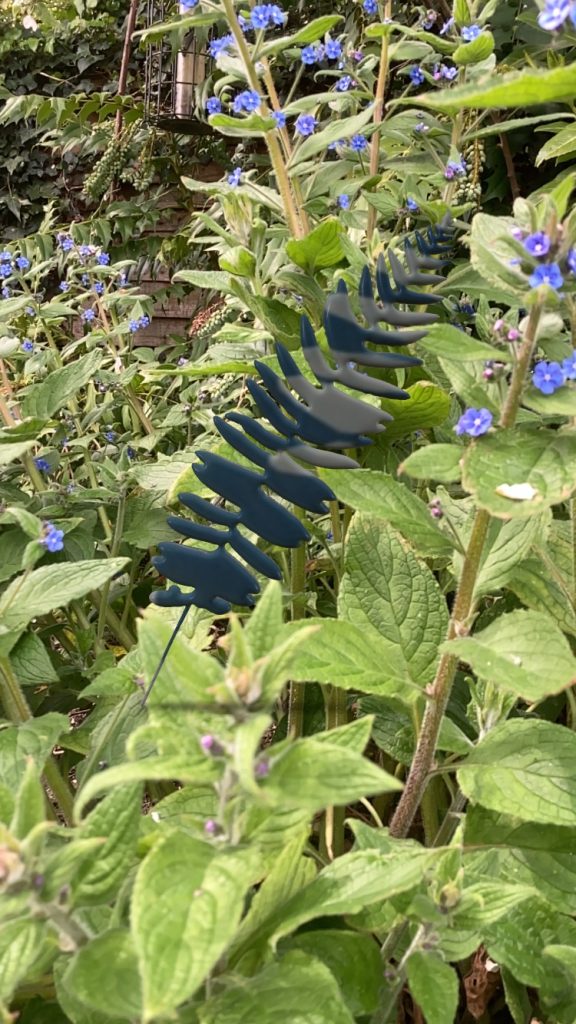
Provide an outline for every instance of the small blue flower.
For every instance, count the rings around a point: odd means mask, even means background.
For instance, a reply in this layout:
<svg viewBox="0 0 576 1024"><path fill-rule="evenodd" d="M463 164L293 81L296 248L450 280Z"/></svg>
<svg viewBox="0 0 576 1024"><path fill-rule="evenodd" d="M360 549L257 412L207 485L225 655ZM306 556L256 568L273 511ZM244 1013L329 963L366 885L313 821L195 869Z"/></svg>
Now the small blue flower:
<svg viewBox="0 0 576 1024"><path fill-rule="evenodd" d="M453 80L457 76L458 72L458 68L454 66L453 67L449 67L445 65L441 65L441 77L449 81Z"/></svg>
<svg viewBox="0 0 576 1024"><path fill-rule="evenodd" d="M317 121L313 115L301 113L297 118L295 124L295 132L304 137L312 135L316 129Z"/></svg>
<svg viewBox="0 0 576 1024"><path fill-rule="evenodd" d="M31 353L34 349L34 345L31 339L25 338L22 342L21 347L24 352Z"/></svg>
<svg viewBox="0 0 576 1024"><path fill-rule="evenodd" d="M110 259L111 259L109 254L105 252L101 252L97 257L96 261L100 266L106 266L110 264Z"/></svg>
<svg viewBox="0 0 576 1024"><path fill-rule="evenodd" d="M21 270L27 270L30 266L30 261L27 257L23 256L19 256L15 261L17 267Z"/></svg>
<svg viewBox="0 0 576 1024"><path fill-rule="evenodd" d="M33 317L37 316L36 315L36 311L33 306L29 306L25 307L25 312L28 316Z"/></svg>
<svg viewBox="0 0 576 1024"><path fill-rule="evenodd" d="M132 460L136 458L136 452L131 446L127 446L125 452L126 450L126 455L129 460Z"/></svg>
<svg viewBox="0 0 576 1024"><path fill-rule="evenodd" d="M406 201L406 209L411 212L418 212L420 208L417 202L412 198L408 197Z"/></svg>
<svg viewBox="0 0 576 1024"><path fill-rule="evenodd" d="M89 275L85 273L86 274L82 274L81 278L81 282L83 286L88 287L90 284L90 280L91 280Z"/></svg>
<svg viewBox="0 0 576 1024"><path fill-rule="evenodd" d="M345 194L340 194L338 197L338 204L341 209L345 210L349 209L351 201L349 196Z"/></svg>
<svg viewBox="0 0 576 1024"><path fill-rule="evenodd" d="M253 112L257 110L260 105L260 95L254 90L244 90L236 96L233 102L233 112L237 114L243 112Z"/></svg>
<svg viewBox="0 0 576 1024"><path fill-rule="evenodd" d="M363 0L362 7L366 14L372 15L378 13L378 5L377 0Z"/></svg>
<svg viewBox="0 0 576 1024"><path fill-rule="evenodd" d="M362 152L367 148L368 144L368 140L362 134L356 134L351 137L350 143L350 147L356 152Z"/></svg>
<svg viewBox="0 0 576 1024"><path fill-rule="evenodd" d="M117 283L119 287L123 287L127 285L128 281L128 277L127 273L123 271L119 274L118 278ZM88 281L89 284L89 278Z"/></svg>
<svg viewBox="0 0 576 1024"><path fill-rule="evenodd" d="M12 268L10 264L4 263L0 263L0 277L5 278L11 276L12 272Z"/></svg>
<svg viewBox="0 0 576 1024"><path fill-rule="evenodd" d="M139 328L144 329L150 325L151 321L150 317L146 313L140 317L139 322Z"/></svg>
<svg viewBox="0 0 576 1024"><path fill-rule="evenodd" d="M74 243L72 238L68 235L63 233L58 233L57 238L58 244L64 252L68 252L74 248Z"/></svg>
<svg viewBox="0 0 576 1024"><path fill-rule="evenodd" d="M285 127L287 121L286 114L281 111L274 111L272 115L277 127L281 129Z"/></svg>
<svg viewBox="0 0 576 1024"><path fill-rule="evenodd" d="M542 285L547 285L555 290L561 288L563 284L563 277L559 268L556 264L543 264L535 268L534 272L530 275L529 280L531 287L536 288Z"/></svg>
<svg viewBox="0 0 576 1024"><path fill-rule="evenodd" d="M12 255L9 250L4 250L0 252L0 261L5 262L11 262L12 260Z"/></svg>
<svg viewBox="0 0 576 1024"><path fill-rule="evenodd" d="M93 290L96 294L100 296L104 293L105 289L104 283L98 280L93 286Z"/></svg>
<svg viewBox="0 0 576 1024"><path fill-rule="evenodd" d="M340 42L329 37L325 44L325 49L326 57L331 60L335 60L340 58L342 54L342 47Z"/></svg>
<svg viewBox="0 0 576 1024"><path fill-rule="evenodd" d="M81 258L86 258L94 254L94 247L90 245L85 244L80 246L78 250L79 254Z"/></svg>
<svg viewBox="0 0 576 1024"><path fill-rule="evenodd" d="M572 355L566 359L563 360L562 364L562 368L565 378L571 380L576 380L576 350L573 350Z"/></svg>
<svg viewBox="0 0 576 1024"><path fill-rule="evenodd" d="M547 255L551 246L551 238L544 232L540 231L529 235L524 241L524 247L531 255L539 257Z"/></svg>
<svg viewBox="0 0 576 1024"><path fill-rule="evenodd" d="M462 39L466 42L470 42L476 39L481 34L481 30L480 26L476 25L469 26L464 26L461 30L461 35Z"/></svg>
<svg viewBox="0 0 576 1024"><path fill-rule="evenodd" d="M455 177L465 176L467 171L466 164L463 158L458 161L449 161L444 172L444 176L447 180L451 180Z"/></svg>
<svg viewBox="0 0 576 1024"><path fill-rule="evenodd" d="M352 77L349 75L344 75L337 82L335 87L337 91L344 92L348 91L354 84Z"/></svg>
<svg viewBox="0 0 576 1024"><path fill-rule="evenodd" d="M228 34L224 36L213 40L209 43L209 50L210 56L214 59L216 59L229 48L234 45L234 40L232 34Z"/></svg>
<svg viewBox="0 0 576 1024"><path fill-rule="evenodd" d="M240 184L242 175L242 170L240 167L236 167L227 177L228 184L232 187L236 187Z"/></svg>
<svg viewBox="0 0 576 1024"><path fill-rule="evenodd" d="M207 112L211 115L220 113L222 110L222 103L218 97L213 96L208 98L205 105Z"/></svg>
<svg viewBox="0 0 576 1024"><path fill-rule="evenodd" d="M191 10L196 7L200 0L180 0L181 6L186 10Z"/></svg>
<svg viewBox="0 0 576 1024"><path fill-rule="evenodd" d="M64 293L68 292L70 288L70 285L68 281L64 280L62 280L59 284L59 290Z"/></svg>
<svg viewBox="0 0 576 1024"><path fill-rule="evenodd" d="M576 248L571 248L568 252L566 257L566 261L568 268L572 273L576 273Z"/></svg>
<svg viewBox="0 0 576 1024"><path fill-rule="evenodd" d="M107 441L111 443L115 441L117 436L116 432L114 430L110 430L105 432L104 436Z"/></svg>
<svg viewBox="0 0 576 1024"><path fill-rule="evenodd" d="M565 377L563 369L558 362L552 362L540 361L535 367L532 376L532 380L535 387L543 394L548 395L553 394L560 387L564 384Z"/></svg>
<svg viewBox="0 0 576 1024"><path fill-rule="evenodd" d="M250 19L251 24L254 29L265 29L269 26L270 18L269 9L267 4L262 4L254 7L251 12Z"/></svg>
<svg viewBox="0 0 576 1024"><path fill-rule="evenodd" d="M138 331L140 326L139 320L135 319L130 319L129 322L129 329L131 333L134 333Z"/></svg>
<svg viewBox="0 0 576 1024"><path fill-rule="evenodd" d="M310 44L306 46L302 49L300 54L302 63L306 65L313 65L317 62L318 58L318 51L315 46Z"/></svg>
<svg viewBox="0 0 576 1024"><path fill-rule="evenodd" d="M90 323L94 321L96 317L96 313L94 309L88 307L82 314L82 318L86 323Z"/></svg>
<svg viewBox="0 0 576 1024"><path fill-rule="evenodd" d="M425 81L425 77L424 73L420 67L415 64L409 71L409 75L412 85L417 86L421 85Z"/></svg>
<svg viewBox="0 0 576 1024"><path fill-rule="evenodd" d="M414 131L418 133L425 133L430 130L429 126L424 123L425 122L419 121L414 127Z"/></svg>
<svg viewBox="0 0 576 1024"><path fill-rule="evenodd" d="M43 523L43 532L41 540L42 545L45 546L48 551L52 553L58 552L64 548L64 532L56 527L50 522ZM35 460L36 462L45 460Z"/></svg>
<svg viewBox="0 0 576 1024"><path fill-rule="evenodd" d="M570 0L547 0L544 9L539 14L537 20L540 27L546 30L553 31L561 27L570 14L572 5Z"/></svg>
<svg viewBox="0 0 576 1024"><path fill-rule="evenodd" d="M10 288L6 286L3 286L0 291L2 298L7 299L8 299L12 296L12 292Z"/></svg>
<svg viewBox="0 0 576 1024"><path fill-rule="evenodd" d="M477 437L486 433L491 427L493 420L493 415L488 409L484 408L478 409L470 408L463 413L455 426L454 430L458 435L467 434L473 437Z"/></svg>
<svg viewBox="0 0 576 1024"><path fill-rule="evenodd" d="M283 25L287 19L287 15L279 5L275 4L267 4L270 19L274 25L279 26Z"/></svg>
<svg viewBox="0 0 576 1024"><path fill-rule="evenodd" d="M34 460L34 464L39 471L49 473L51 469L50 464L46 458L40 457L36 457Z"/></svg>

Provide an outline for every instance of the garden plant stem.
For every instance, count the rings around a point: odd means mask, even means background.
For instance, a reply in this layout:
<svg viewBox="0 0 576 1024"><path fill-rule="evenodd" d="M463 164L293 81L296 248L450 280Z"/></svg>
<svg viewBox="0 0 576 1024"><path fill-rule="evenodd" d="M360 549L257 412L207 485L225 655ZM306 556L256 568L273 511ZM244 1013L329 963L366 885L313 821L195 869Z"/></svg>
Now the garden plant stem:
<svg viewBox="0 0 576 1024"><path fill-rule="evenodd" d="M373 119L373 124L379 126L383 120L384 106L384 101L388 79L389 69L389 37L386 33L382 39L379 70L375 94L375 103ZM372 136L371 143L369 169L370 177L378 173L380 138L380 132L378 128ZM375 229L377 210L373 207L369 207L366 232L367 240L371 240ZM392 0L386 0L384 7L384 20L389 20L392 15Z"/></svg>
<svg viewBox="0 0 576 1024"><path fill-rule="evenodd" d="M305 612L304 596L306 581L306 543L301 543L298 548L291 550L291 568L292 620L294 621L304 618ZM305 684L292 682L289 685L288 708L288 723L287 732L289 738L296 739L302 735L303 729Z"/></svg>
<svg viewBox="0 0 576 1024"><path fill-rule="evenodd" d="M433 764L440 729L451 692L458 664L458 656L444 652L440 658L435 678L427 692L427 701L415 753L405 787L390 825L390 834L395 837L405 837L409 831L425 791ZM446 639L450 640L469 632L474 611L474 590L491 516L486 510L479 508L476 512L451 615ZM527 373L536 343L537 329L542 309L542 300L537 300L531 311L523 340L519 350L508 393L499 423L500 428L511 428L515 422Z"/></svg>

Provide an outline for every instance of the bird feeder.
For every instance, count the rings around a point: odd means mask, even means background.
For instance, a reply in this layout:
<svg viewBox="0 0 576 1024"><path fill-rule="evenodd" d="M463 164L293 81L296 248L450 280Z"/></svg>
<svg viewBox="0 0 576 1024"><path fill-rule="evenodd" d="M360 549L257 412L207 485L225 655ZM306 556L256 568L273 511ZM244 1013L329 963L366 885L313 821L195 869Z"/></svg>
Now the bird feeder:
<svg viewBox="0 0 576 1024"><path fill-rule="evenodd" d="M161 130L188 135L202 135L211 133L211 129L195 115L196 88L205 80L207 53L195 30L189 30L174 48L174 34L168 34L152 41L147 48L145 68L145 120ZM190 15L189 6L176 0L147 0L147 28L153 28L179 15Z"/></svg>

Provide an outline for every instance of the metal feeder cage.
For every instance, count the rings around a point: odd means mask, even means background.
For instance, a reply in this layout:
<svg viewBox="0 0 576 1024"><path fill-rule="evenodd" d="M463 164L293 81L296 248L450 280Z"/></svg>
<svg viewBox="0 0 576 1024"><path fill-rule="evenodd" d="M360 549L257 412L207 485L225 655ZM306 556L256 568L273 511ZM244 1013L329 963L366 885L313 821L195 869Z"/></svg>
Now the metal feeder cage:
<svg viewBox="0 0 576 1024"><path fill-rule="evenodd" d="M168 37L164 37L150 44L147 49L145 67L145 122L165 131L190 135L205 135L213 133L210 126L199 120L195 113L196 87L202 83L206 76L206 62L209 58L207 50L199 42L196 34L192 29L183 40L182 48L175 52ZM176 0L147 0L147 27L151 28L178 14L189 14L190 10Z"/></svg>

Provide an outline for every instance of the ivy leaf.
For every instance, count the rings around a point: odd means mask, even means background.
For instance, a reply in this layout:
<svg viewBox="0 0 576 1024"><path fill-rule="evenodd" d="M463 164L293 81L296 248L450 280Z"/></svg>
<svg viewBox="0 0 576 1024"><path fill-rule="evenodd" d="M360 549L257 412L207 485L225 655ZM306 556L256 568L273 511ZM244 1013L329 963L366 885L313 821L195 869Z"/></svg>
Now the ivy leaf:
<svg viewBox="0 0 576 1024"><path fill-rule="evenodd" d="M459 980L455 970L442 960L440 956L432 952L415 951L409 958L406 966L408 982L411 994L421 1010L427 1024L453 1024L459 1000Z"/></svg>
<svg viewBox="0 0 576 1024"><path fill-rule="evenodd" d="M571 435L540 430L518 428L487 435L469 447L463 461L462 483L465 489L475 497L477 503L499 519L524 518L567 499L576 488L576 447ZM504 496L507 488L514 485L527 485L523 501Z"/></svg>
<svg viewBox="0 0 576 1024"><path fill-rule="evenodd" d="M452 540L444 534L432 519L426 506L408 487L382 472L368 469L355 470L320 470L319 474L330 486L339 500L362 513L366 513L384 520L404 535L406 539L420 555L436 557L450 555L454 545Z"/></svg>
<svg viewBox="0 0 576 1024"><path fill-rule="evenodd" d="M378 631L396 650L398 664L405 664L405 673L414 683L424 686L433 678L440 645L445 635L448 619L446 604L433 574L414 554L389 527L380 521L359 515L353 520L346 543L346 570L339 593L339 615L362 630L367 625Z"/></svg>
<svg viewBox="0 0 576 1024"><path fill-rule="evenodd" d="M514 719L498 725L480 741L476 748L458 768L458 778L461 789L469 799L491 810L514 816L522 820L572 827L576 826L576 735L565 727L536 719L524 720Z"/></svg>

